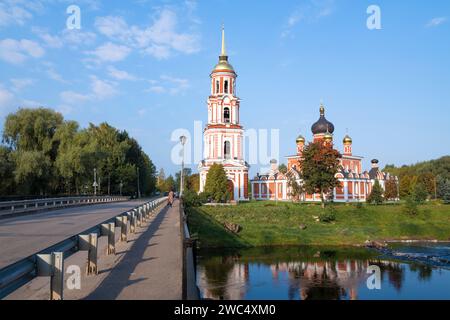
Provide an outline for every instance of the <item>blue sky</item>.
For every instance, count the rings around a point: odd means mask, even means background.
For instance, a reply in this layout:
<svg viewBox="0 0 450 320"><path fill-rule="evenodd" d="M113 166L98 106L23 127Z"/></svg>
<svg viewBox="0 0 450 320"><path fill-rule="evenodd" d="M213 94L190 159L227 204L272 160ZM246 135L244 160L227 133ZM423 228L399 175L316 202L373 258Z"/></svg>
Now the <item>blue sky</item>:
<svg viewBox="0 0 450 320"><path fill-rule="evenodd" d="M245 128L264 129L280 129L280 160L295 152L295 138L300 133L311 139L310 126L317 120L320 100L324 101L328 119L336 125L335 138L339 148L347 128L354 141L353 153L365 157L365 169L371 158L379 158L381 163L408 164L449 154L450 116L450 1L366 1L362 0L248 1L227 0L195 1L132 1L0 0L0 130L6 115L21 106L46 106L61 111L67 119L77 120L83 126L104 121L127 131L136 138L158 167L172 173L178 168L171 160L171 151L175 144L171 139L172 132L179 127L193 131L195 120L206 121L206 100L210 90L209 74L219 55L221 23L225 23L228 54L238 74L237 92L241 100L241 121ZM67 8L72 3L81 8L81 30L66 30ZM370 30L366 27L367 9L373 3L381 8L381 30ZM254 165L252 175L260 169Z"/></svg>

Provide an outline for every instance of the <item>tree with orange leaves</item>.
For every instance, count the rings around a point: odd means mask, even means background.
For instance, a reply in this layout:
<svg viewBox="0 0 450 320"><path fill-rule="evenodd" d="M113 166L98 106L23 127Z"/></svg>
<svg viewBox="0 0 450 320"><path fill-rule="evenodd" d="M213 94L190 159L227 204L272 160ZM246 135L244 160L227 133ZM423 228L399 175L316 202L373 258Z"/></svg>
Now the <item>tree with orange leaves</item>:
<svg viewBox="0 0 450 320"><path fill-rule="evenodd" d="M339 182L336 175L340 167L340 160L341 155L337 150L333 149L332 145L321 142L314 142L307 145L304 149L300 163L300 167L302 171L302 175L306 192L311 194L320 192L323 209L325 206L325 195L332 193L333 189L339 186Z"/></svg>

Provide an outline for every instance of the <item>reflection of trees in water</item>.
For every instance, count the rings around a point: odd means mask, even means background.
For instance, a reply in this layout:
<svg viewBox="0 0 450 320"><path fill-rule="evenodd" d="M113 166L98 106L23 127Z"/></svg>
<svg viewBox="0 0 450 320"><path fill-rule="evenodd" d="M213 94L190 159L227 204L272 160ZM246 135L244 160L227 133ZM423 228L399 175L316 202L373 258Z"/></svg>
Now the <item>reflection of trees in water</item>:
<svg viewBox="0 0 450 320"><path fill-rule="evenodd" d="M204 276L207 284L208 290L212 296L218 298L225 297L227 289L225 285L228 280L229 274L233 268L234 264L234 260L227 257L216 257L212 259L209 259L203 263Z"/></svg>
<svg viewBox="0 0 450 320"><path fill-rule="evenodd" d="M379 266L381 270L381 280L383 281L386 275L390 283L397 291L401 291L403 284L404 278L404 267L400 264L396 262L381 260L376 261L371 261L370 264Z"/></svg>
<svg viewBox="0 0 450 320"><path fill-rule="evenodd" d="M418 279L422 281L426 281L430 280L432 275L433 269L431 266L423 264L411 264L410 266L410 270L414 272L418 272Z"/></svg>

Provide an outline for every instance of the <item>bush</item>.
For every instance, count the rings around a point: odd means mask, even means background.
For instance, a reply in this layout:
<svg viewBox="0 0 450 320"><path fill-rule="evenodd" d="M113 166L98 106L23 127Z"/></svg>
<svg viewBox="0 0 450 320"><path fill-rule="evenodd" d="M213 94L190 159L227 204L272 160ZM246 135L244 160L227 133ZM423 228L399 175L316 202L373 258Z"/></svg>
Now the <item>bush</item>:
<svg viewBox="0 0 450 320"><path fill-rule="evenodd" d="M319 219L321 222L328 223L332 222L336 220L336 210L334 206L328 205L325 209L319 216Z"/></svg>
<svg viewBox="0 0 450 320"><path fill-rule="evenodd" d="M412 196L410 196L406 198L406 201L403 207L403 212L410 215L417 215L419 212L417 203Z"/></svg>
<svg viewBox="0 0 450 320"><path fill-rule="evenodd" d="M426 188L423 183L417 183L414 188L412 194L413 200L417 203L421 204L424 203L428 196L428 192L427 192Z"/></svg>
<svg viewBox="0 0 450 320"><path fill-rule="evenodd" d="M183 195L183 203L186 208L193 207L197 207L201 206L203 202L202 201L201 197L195 192L191 190L186 190Z"/></svg>

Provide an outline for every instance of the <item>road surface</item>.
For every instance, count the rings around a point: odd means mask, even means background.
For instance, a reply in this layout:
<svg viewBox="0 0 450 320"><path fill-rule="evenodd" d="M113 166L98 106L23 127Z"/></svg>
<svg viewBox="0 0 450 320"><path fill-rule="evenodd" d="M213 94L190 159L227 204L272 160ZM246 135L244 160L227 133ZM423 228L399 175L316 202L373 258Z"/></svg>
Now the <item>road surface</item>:
<svg viewBox="0 0 450 320"><path fill-rule="evenodd" d="M15 262L49 247L72 236L84 231L108 219L148 201L150 199L144 199L125 202L119 202L68 208L29 215L0 220L0 269Z"/></svg>

